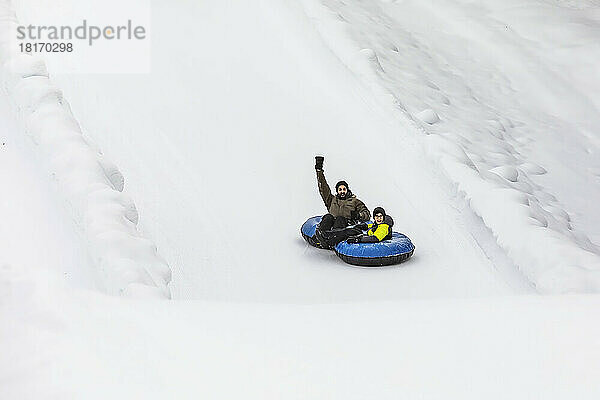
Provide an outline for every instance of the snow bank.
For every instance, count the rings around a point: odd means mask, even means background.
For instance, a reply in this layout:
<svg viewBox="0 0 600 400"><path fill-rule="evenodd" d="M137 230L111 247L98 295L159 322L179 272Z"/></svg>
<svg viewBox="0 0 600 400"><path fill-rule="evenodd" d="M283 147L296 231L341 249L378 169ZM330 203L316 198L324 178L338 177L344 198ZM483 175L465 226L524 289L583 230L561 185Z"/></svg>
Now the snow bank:
<svg viewBox="0 0 600 400"><path fill-rule="evenodd" d="M525 156L527 145L532 141L521 123L505 116L503 110L515 106L509 102L502 108L496 108L478 98L479 93L499 100L516 92L507 81L493 71L479 70L461 70L449 64L454 61L440 56L432 47L444 48L457 60L465 56L458 51L452 52L456 42L434 43L420 40L401 24L389 17L380 2L304 0L306 11L325 41L344 64L366 84L385 107L407 128L420 133L421 141L436 164L468 200L471 207L491 230L500 245L542 293L600 292L600 251L583 232L574 230L568 214L554 196L531 179L530 175L541 175L548 171ZM424 26L432 22L422 21Z"/></svg>
<svg viewBox="0 0 600 400"><path fill-rule="evenodd" d="M52 84L43 61L29 54L17 53L13 42L17 23L10 1L1 1L0 6L0 59L2 74L2 84L15 108L23 128L37 146L44 163L58 183L88 243L91 255L100 273L103 286L108 293L128 296L170 298L169 283L171 279L171 269L157 253L156 246L137 231L138 213L132 200L123 193L124 179L118 168L109 161L84 137L80 128L60 90Z"/></svg>

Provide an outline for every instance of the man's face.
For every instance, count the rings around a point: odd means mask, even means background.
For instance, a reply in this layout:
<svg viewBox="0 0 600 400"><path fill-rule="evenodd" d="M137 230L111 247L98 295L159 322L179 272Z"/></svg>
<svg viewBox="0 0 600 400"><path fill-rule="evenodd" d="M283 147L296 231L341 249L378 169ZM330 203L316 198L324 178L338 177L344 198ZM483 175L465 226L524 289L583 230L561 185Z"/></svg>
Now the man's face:
<svg viewBox="0 0 600 400"><path fill-rule="evenodd" d="M383 214L379 213L376 213L378 214L375 214L374 219L377 224L381 224L383 222L384 218Z"/></svg>
<svg viewBox="0 0 600 400"><path fill-rule="evenodd" d="M347 195L347 187L343 185L339 185L341 186L338 186L337 192L340 198L344 199Z"/></svg>

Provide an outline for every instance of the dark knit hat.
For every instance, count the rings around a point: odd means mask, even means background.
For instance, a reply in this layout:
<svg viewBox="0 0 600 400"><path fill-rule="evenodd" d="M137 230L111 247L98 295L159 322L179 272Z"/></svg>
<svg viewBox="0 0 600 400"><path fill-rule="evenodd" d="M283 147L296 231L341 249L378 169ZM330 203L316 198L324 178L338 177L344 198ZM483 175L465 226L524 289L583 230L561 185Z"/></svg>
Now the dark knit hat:
<svg viewBox="0 0 600 400"><path fill-rule="evenodd" d="M349 189L349 186L347 182L343 180L340 181L335 184L336 193L338 189L340 185L341 187L342 185L346 187L346 189Z"/></svg>
<svg viewBox="0 0 600 400"><path fill-rule="evenodd" d="M385 218L386 214L385 210L381 207L376 207L373 211L373 213L372 214L374 219L375 215L381 213Z"/></svg>

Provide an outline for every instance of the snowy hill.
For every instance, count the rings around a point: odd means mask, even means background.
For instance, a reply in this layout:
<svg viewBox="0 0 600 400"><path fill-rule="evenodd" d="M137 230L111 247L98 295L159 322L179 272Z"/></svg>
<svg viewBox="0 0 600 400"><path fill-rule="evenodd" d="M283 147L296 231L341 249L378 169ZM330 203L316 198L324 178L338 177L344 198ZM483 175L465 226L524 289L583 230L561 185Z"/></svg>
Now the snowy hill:
<svg viewBox="0 0 600 400"><path fill-rule="evenodd" d="M22 128L36 146L27 147L5 105L2 116L11 150L1 161L4 168L18 169L35 151L37 168L16 176L3 173L7 186L21 185L23 190L11 190L4 215L19 232L35 231L35 222L23 208L35 210L45 228L37 237L55 237L43 245L50 258L18 257L28 247L7 228L1 231L3 242L20 244L6 259L0 280L1 342L8 345L0 369L2 398L198 398L369 398L597 398L600 353L599 326L594 317L600 290L600 213L595 204L600 197L599 114L600 7L596 2L416 1L261 0L257 1L152 1L151 74L61 74L60 57L44 63L31 57L3 52L3 82ZM398 267L373 270L347 267L334 254L307 246L297 232L305 218L326 212L316 190L313 155L325 154L325 173L331 184L343 178L370 209L382 205L417 246L413 259ZM74 7L74 1L14 0L19 21L27 23ZM173 297L173 301L112 298L96 291L139 297ZM3 1L1 25L12 26L10 3ZM53 176L59 193L43 178L42 169ZM21 203L28 194L44 201ZM94 5L76 1L91 13ZM34 192L35 181L47 185Z"/></svg>

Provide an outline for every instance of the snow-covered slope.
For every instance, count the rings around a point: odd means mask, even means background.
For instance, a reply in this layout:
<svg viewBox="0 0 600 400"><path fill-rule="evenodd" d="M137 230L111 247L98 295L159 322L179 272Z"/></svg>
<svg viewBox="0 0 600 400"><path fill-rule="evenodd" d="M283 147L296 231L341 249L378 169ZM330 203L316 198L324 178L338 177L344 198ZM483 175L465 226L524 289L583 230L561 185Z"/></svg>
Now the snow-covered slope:
<svg viewBox="0 0 600 400"><path fill-rule="evenodd" d="M240 13L210 3L179 5L154 4L152 75L85 75L57 77L87 132L131 178L130 190L146 217L141 226L155 239L175 271L173 287L178 297L315 299L314 277L307 271L303 248L295 239L297 226L307 217L323 211L310 172L312 155L324 152L329 179L345 178L370 207L383 204L399 222L398 228L413 236L419 250L413 263L401 272L368 277L375 299L416 295L439 296L438 277L452 296L498 292L481 282L503 281L514 287L526 288L517 268L542 292L596 292L600 281L598 247L588 239L597 235L597 210L590 199L599 198L597 140L592 132L600 120L594 101L582 93L581 77L570 87L570 77L586 66L566 61L550 63L548 53L533 50L546 47L564 59L599 51L588 39L594 32L594 13L571 11L557 21L542 17L560 15L557 5L500 6L493 2L474 9L463 3L425 5L418 2L327 2L304 1L309 20L298 5L265 1L249 5L235 4ZM348 299L366 282L362 272L350 279L347 271L317 272L318 280L351 280L328 299ZM566 26L573 21L581 49L570 51L563 41L554 44L550 24ZM24 19L41 15L47 6L35 0L19 2ZM202 52L191 52L172 27L175 23L194 38ZM379 151L390 162L382 168L367 161L379 142ZM519 36L518 28L549 33L532 38ZM422 145L434 164L423 161ZM267 284L288 279L296 284ZM212 223L216 213L221 214L222 223ZM541 17L525 19L538 9ZM468 264L479 268L460 272ZM342 64L327 51L328 44ZM430 258L434 251L444 260ZM592 86L598 78L589 74ZM554 76L553 85L543 84ZM260 259L260 265L245 262Z"/></svg>
<svg viewBox="0 0 600 400"><path fill-rule="evenodd" d="M410 129L382 113L360 82L338 60L324 44L299 5L267 1L255 3L235 2L236 10L210 2L177 6L164 3L154 3L152 75L94 75L56 76L84 129L128 177L128 188L141 212L141 227L154 239L173 270L172 294L180 298L310 302L450 296L476 296L527 291L532 290L468 208L449 197L445 181L431 169ZM326 155L326 174L332 182L344 178L371 209L382 204L396 220L398 229L411 236L418 249L413 260L402 267L376 271L349 269L332 254L307 247L297 233L305 218L325 211L316 189L312 157L320 152ZM191 53L172 26L176 25L190 34L202 51ZM22 16L42 12L45 5L24 1ZM379 153L385 164L369 162L375 151Z"/></svg>
<svg viewBox="0 0 600 400"><path fill-rule="evenodd" d="M87 143L77 148L94 160L112 159L124 177L124 187L110 180L112 168L93 169L92 177L121 199L120 188L135 200L139 225L128 219L133 239L150 237L173 270L172 301L120 299L84 289L103 282L84 272L68 286L61 275L87 263L78 235L57 214L37 236L57 236L46 244L58 260L29 256L30 269L15 261L0 270L0 398L239 398L396 399L400 398L523 399L537 398L596 399L600 394L600 326L597 319L598 295L536 296L533 284L545 291L589 291L595 289L594 273L580 272L597 264L596 185L594 180L596 111L593 73L586 83L578 72L594 55L595 7L559 16L553 3L534 1L505 10L496 2L435 2L434 10L422 2L233 0L153 1L151 75L52 75L68 100L83 132L104 150L102 156ZM347 267L331 253L308 247L299 236L299 226L307 217L324 212L314 179L313 155L326 154L326 174L332 183L343 177L370 208L382 204L418 246L414 258L399 267L372 270ZM551 26L535 15L541 11L585 46L561 48L570 55L554 63L549 53L512 55L507 66L492 57L499 51L533 51L537 44L554 47L538 34ZM560 95L522 71L518 64L534 60L547 69L565 72ZM18 0L21 22L68 6L72 1ZM56 149L51 141L38 141L39 165L56 173L59 182L71 171L51 162ZM509 40L494 20L509 22L523 33L528 12L538 27L524 40ZM23 219L20 236L36 229L34 216L27 217L15 200L8 203ZM540 255L553 240L560 240L561 255L540 263ZM41 199L28 203L33 208L54 207L52 194L31 189ZM12 91L13 105L37 99L26 91ZM52 138L53 126L45 120L33 138ZM165 267L151 244L141 252ZM70 240L77 254L61 258ZM90 255L112 256L91 245ZM19 167L18 156L1 165ZM117 253L130 245L112 241ZM69 184L58 187L69 200ZM514 194L502 203L496 193ZM124 216L122 206L108 217ZM23 175L24 185L39 178ZM10 186L14 177L0 173Z"/></svg>

